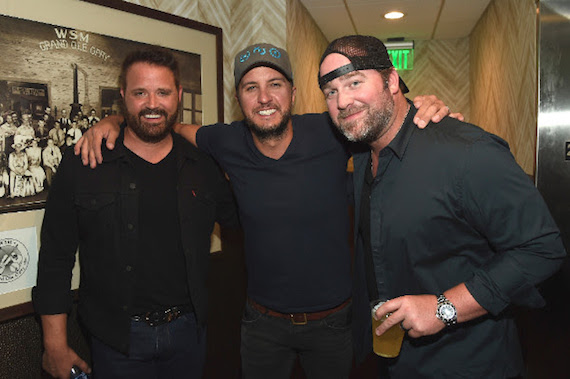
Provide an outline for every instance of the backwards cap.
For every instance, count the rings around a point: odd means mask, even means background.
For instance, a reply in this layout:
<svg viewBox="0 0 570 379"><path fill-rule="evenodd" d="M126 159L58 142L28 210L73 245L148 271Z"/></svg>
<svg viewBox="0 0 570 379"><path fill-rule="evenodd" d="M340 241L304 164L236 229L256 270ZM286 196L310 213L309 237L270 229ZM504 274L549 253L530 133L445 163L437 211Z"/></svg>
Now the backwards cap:
<svg viewBox="0 0 570 379"><path fill-rule="evenodd" d="M320 63L330 54L337 53L342 55L349 59L351 63L347 64L319 77L319 85L321 88L329 82L337 78L353 71L374 69L381 70L393 67L385 46L380 40L371 36L353 35L339 38L331 42L323 54ZM400 86L404 94L410 91L400 76Z"/></svg>
<svg viewBox="0 0 570 379"><path fill-rule="evenodd" d="M236 55L234 68L235 86L237 89L241 80L246 73L255 67L266 66L275 69L280 72L291 82L293 82L293 76L290 61L286 51L270 44L254 44L241 51Z"/></svg>

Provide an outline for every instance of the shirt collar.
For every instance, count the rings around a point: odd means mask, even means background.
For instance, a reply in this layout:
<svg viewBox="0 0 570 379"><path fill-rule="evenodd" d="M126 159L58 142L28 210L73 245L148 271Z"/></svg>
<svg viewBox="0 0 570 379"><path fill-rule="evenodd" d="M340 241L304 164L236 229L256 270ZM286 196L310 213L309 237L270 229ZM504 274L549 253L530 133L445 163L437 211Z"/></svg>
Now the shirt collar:
<svg viewBox="0 0 570 379"><path fill-rule="evenodd" d="M404 155L410 139L416 128L415 124L413 123L413 119L417 111L413 104L408 100L410 104L410 109L398 133L395 138L391 141L387 147L390 148L399 159L402 160Z"/></svg>

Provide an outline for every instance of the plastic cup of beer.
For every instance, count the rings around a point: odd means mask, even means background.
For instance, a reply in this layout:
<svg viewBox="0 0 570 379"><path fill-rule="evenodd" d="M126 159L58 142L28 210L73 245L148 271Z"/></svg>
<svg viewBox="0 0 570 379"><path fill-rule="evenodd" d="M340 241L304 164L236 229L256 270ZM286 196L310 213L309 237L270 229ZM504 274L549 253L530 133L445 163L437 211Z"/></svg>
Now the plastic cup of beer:
<svg viewBox="0 0 570 379"><path fill-rule="evenodd" d="M394 325L380 336L376 335L375 330L389 315L389 313L380 319L376 319L375 312L386 300L376 300L371 303L372 329L373 341L373 349L374 353L382 357L389 358L394 358L399 355L405 331L401 328L399 324Z"/></svg>

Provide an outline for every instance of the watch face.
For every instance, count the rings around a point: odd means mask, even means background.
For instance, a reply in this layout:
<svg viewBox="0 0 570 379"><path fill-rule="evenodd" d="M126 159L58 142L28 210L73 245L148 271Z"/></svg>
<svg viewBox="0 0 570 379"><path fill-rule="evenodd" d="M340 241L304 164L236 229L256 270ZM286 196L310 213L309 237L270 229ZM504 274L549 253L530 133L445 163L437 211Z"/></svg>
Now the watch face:
<svg viewBox="0 0 570 379"><path fill-rule="evenodd" d="M445 321L449 321L453 319L454 318L456 313L455 309L452 305L448 304L442 304L440 308L440 314Z"/></svg>

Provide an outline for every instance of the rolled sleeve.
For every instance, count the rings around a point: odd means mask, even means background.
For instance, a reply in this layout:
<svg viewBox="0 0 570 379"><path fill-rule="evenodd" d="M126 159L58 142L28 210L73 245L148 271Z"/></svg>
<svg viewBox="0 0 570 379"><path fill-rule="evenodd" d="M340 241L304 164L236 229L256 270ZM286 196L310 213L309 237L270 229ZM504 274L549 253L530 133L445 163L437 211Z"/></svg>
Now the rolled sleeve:
<svg viewBox="0 0 570 379"><path fill-rule="evenodd" d="M477 270L465 285L478 303L492 314L498 314L510 304L538 307L544 305L544 300L536 288L537 284L552 275L560 266L566 254L562 242L559 231L543 199L528 177L515 161L505 142L496 136L486 135L472 145L465 164L466 170L463 180L464 207L471 222L488 241L493 253L493 258Z"/></svg>

